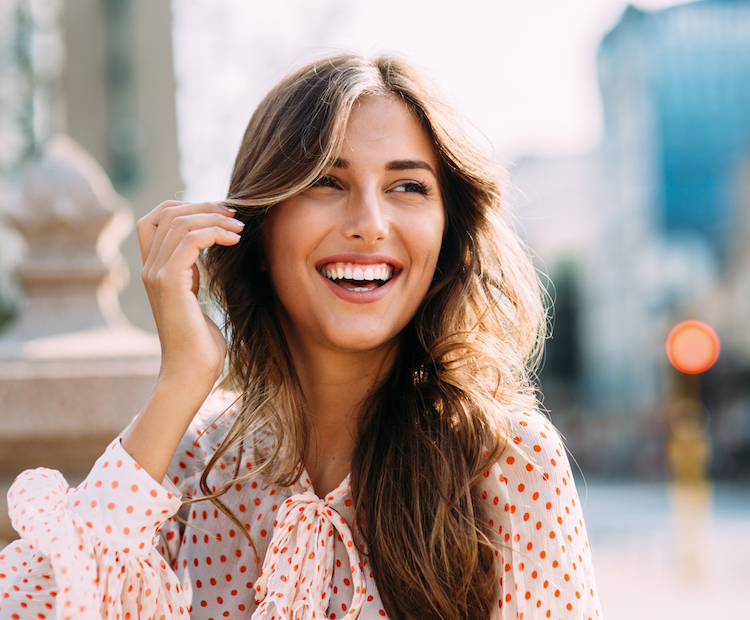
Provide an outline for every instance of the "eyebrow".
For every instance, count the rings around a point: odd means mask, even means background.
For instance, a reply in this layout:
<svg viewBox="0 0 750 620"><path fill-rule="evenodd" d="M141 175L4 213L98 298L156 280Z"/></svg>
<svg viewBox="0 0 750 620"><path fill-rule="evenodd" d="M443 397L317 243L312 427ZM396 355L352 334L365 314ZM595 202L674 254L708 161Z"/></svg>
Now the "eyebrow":
<svg viewBox="0 0 750 620"><path fill-rule="evenodd" d="M395 171L417 169L423 169L429 171L435 176L438 176L431 165L424 161L420 160L395 160L387 163L385 169L389 171ZM345 169L349 168L349 161L340 158L337 158L333 163L333 167Z"/></svg>

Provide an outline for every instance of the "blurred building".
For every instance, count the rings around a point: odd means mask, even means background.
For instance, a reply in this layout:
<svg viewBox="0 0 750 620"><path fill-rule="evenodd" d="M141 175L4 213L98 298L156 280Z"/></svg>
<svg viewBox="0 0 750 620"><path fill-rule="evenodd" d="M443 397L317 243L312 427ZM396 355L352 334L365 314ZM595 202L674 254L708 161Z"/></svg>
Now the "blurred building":
<svg viewBox="0 0 750 620"><path fill-rule="evenodd" d="M564 409L555 417L593 469L608 473L662 475L664 466L661 444L664 393L671 383L663 345L670 327L684 318L699 318L714 325L724 344L719 364L704 376L704 399L710 409L716 472L737 472L750 465L750 251L750 12L749 0L704 0L653 12L628 7L617 24L601 43L598 64L605 116L605 140L596 152L584 157L562 160L527 159L518 166L516 184L525 197L517 198L530 240L555 284L557 299L556 326L542 380L549 408ZM592 441L597 432L604 440Z"/></svg>

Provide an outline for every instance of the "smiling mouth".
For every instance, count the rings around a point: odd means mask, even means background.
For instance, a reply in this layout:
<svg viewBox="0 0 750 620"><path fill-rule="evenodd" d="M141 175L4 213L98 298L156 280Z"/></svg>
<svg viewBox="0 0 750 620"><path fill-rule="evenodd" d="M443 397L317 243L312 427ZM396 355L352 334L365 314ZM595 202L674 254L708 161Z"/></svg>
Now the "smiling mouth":
<svg viewBox="0 0 750 620"><path fill-rule="evenodd" d="M362 264L346 262L336 262L322 265L319 270L322 275L337 285L354 292L366 292L374 290L383 285L393 277L394 267L388 263Z"/></svg>

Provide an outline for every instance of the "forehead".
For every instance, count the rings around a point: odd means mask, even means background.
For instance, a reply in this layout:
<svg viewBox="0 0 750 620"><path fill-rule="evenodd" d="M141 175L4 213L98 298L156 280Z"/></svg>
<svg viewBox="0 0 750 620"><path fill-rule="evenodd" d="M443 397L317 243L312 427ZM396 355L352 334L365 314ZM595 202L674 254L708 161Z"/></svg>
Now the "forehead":
<svg viewBox="0 0 750 620"><path fill-rule="evenodd" d="M343 141L339 155L340 159L351 160L372 158L424 160L432 166L433 170L437 169L436 148L431 138L414 112L403 102L395 97L369 97L356 101L347 124Z"/></svg>

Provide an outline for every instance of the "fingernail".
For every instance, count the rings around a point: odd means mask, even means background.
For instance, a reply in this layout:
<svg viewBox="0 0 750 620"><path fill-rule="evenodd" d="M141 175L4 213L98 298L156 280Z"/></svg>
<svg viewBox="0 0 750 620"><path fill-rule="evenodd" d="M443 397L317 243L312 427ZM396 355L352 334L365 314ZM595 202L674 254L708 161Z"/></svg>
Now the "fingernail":
<svg viewBox="0 0 750 620"><path fill-rule="evenodd" d="M235 218L229 218L233 221L239 225L243 227L245 226L245 222L242 221Z"/></svg>
<svg viewBox="0 0 750 620"><path fill-rule="evenodd" d="M230 212L235 213L236 213L236 209L233 208L222 204L219 204L220 207Z"/></svg>

